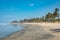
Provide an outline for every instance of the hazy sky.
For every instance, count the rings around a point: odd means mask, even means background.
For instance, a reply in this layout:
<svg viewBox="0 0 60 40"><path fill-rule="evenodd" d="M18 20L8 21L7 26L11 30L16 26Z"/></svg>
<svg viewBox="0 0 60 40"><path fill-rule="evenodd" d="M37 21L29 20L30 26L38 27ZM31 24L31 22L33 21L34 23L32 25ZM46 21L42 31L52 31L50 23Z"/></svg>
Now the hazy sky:
<svg viewBox="0 0 60 40"><path fill-rule="evenodd" d="M4 23L5 22L9 22L14 20L18 20L26 18L30 18L37 17L41 17L45 15L49 12L54 12L55 7L56 8L59 8L60 10L60 0L0 0L0 23L3 22Z"/></svg>

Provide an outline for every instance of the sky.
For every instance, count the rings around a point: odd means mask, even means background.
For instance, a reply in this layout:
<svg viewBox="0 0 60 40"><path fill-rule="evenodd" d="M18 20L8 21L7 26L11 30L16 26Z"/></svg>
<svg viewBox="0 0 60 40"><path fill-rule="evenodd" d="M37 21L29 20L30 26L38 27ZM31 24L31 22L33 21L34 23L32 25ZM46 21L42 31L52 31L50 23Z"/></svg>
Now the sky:
<svg viewBox="0 0 60 40"><path fill-rule="evenodd" d="M0 0L0 23L6 23L16 20L18 21L24 19L35 18L44 16L49 12L54 12L55 7L56 8L59 8L60 10L60 0ZM60 11L59 12L60 14Z"/></svg>

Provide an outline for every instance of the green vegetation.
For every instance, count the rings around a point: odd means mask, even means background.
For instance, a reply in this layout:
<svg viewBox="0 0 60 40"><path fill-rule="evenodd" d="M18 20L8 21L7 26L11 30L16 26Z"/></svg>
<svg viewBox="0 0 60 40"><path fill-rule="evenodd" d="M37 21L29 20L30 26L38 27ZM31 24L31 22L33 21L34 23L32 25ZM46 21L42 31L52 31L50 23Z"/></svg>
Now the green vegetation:
<svg viewBox="0 0 60 40"><path fill-rule="evenodd" d="M18 21L13 21L10 23L18 23Z"/></svg>
<svg viewBox="0 0 60 40"><path fill-rule="evenodd" d="M26 22L36 22L34 23L38 22L36 23L41 22L60 22L59 13L59 9L57 7L53 13L50 12L44 16L40 18L32 18L28 19L20 20L21 23ZM12 21L15 22L17 21Z"/></svg>

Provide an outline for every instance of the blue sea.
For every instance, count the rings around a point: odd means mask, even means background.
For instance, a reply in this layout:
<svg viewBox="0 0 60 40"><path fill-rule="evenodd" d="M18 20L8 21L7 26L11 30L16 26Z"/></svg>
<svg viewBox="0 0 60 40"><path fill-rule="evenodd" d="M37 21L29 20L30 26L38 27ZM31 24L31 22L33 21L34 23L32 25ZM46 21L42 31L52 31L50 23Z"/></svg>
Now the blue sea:
<svg viewBox="0 0 60 40"><path fill-rule="evenodd" d="M19 31L23 29L23 27L17 24L12 24L0 23L0 38L3 38L17 31Z"/></svg>

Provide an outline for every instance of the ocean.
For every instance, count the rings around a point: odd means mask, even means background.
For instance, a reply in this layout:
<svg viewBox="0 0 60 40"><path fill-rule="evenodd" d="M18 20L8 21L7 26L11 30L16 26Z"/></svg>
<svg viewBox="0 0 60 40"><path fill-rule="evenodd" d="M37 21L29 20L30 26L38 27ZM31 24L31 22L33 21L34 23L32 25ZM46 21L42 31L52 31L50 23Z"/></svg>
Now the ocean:
<svg viewBox="0 0 60 40"><path fill-rule="evenodd" d="M0 38L3 38L17 31L19 31L23 29L23 28L25 28L20 25L16 24L12 24L4 23L0 23Z"/></svg>

